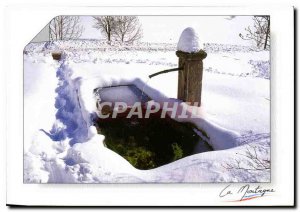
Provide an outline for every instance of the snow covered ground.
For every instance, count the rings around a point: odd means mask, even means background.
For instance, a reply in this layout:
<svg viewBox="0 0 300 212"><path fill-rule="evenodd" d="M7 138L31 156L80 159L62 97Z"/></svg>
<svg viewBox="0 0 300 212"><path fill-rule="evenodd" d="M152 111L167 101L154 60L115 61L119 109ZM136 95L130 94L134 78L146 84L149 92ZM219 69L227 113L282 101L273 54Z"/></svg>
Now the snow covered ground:
<svg viewBox="0 0 300 212"><path fill-rule="evenodd" d="M199 111L199 118L186 120L194 123L208 134L210 138L208 142L216 151L201 153L193 155L151 170L138 170L123 158L103 145L104 136L97 134L95 127L91 124L91 116L96 110L96 98L93 92L95 88L113 85L134 84L157 102L167 101L172 102L177 95L177 72L172 72L158 76L149 80L148 75L164 69L176 67L179 59L175 56L176 44L156 44L144 43L134 46L110 46L95 40L83 40L81 41L66 41L39 43L30 43L24 50L24 183L98 183L181 182L268 182L270 178L270 169L268 161L270 160L270 63L268 51L257 51L248 47L217 44L203 44L204 48L208 55L204 62L204 69L202 97L202 105ZM63 58L60 62L52 60L51 51L64 51Z"/></svg>

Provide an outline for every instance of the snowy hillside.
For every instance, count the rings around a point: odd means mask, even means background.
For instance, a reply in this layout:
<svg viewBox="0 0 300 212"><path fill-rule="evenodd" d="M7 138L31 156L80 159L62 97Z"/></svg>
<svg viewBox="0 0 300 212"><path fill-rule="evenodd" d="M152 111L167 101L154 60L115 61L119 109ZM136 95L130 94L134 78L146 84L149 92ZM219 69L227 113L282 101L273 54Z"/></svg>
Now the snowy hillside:
<svg viewBox="0 0 300 212"><path fill-rule="evenodd" d="M208 55L204 62L202 105L196 119L187 119L208 134L207 142L213 147L214 151L195 154L157 168L148 170L138 170L118 154L105 147L103 135L98 134L91 119L96 110L96 97L93 91L100 87L133 84L157 102L173 102L177 95L177 72L172 72L149 79L149 75L165 69L177 67L176 44L159 44L143 43L133 46L111 46L95 40L80 40L39 43L30 43L24 50L24 182L29 183L109 183L120 182L128 183L151 182L269 182L270 176L270 60L268 51L257 51L248 47L207 43L202 46ZM51 52L63 51L63 59L58 62L52 59ZM187 107L182 102L179 107Z"/></svg>

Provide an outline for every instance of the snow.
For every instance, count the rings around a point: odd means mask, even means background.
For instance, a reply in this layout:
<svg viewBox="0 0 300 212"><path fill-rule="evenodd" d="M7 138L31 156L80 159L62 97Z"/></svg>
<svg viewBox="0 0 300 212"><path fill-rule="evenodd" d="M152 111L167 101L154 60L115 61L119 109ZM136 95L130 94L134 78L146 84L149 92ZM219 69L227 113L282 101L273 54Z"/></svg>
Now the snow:
<svg viewBox="0 0 300 212"><path fill-rule="evenodd" d="M177 46L177 50L189 53L193 53L198 52L201 48L200 49L199 39L197 34L193 28L189 27L185 29L184 29L179 39Z"/></svg>
<svg viewBox="0 0 300 212"><path fill-rule="evenodd" d="M152 99L161 104L166 101L171 104L176 102L177 88L177 73L173 72L157 76L149 81L148 75L167 68L176 66L178 59L175 54L175 45L141 44L136 46L122 47L105 47L97 48L98 41L62 41L30 44L25 48L24 67L24 183L102 183L177 182L268 182L270 178L270 170L261 171L237 169L229 169L223 166L228 163L234 164L236 159L240 159L245 167L250 161L242 156L250 145L256 147L258 156L264 159L270 159L270 82L269 51L257 52L246 47L216 44L208 44L204 46L209 55L204 61L204 69L202 105L196 118L174 118L180 121L187 121L192 122L207 133L210 138L206 141L217 151L199 153L151 170L139 170L133 167L122 157L105 147L103 143L104 136L96 133L96 129L92 124L91 119L95 114L97 97L93 92L95 88L117 85L134 85L145 93ZM52 60L51 55L52 50L64 50L64 59L59 62ZM116 89L111 95L120 96L127 95L129 91ZM186 107L190 113L194 108L180 102L179 106L181 110Z"/></svg>
<svg viewBox="0 0 300 212"><path fill-rule="evenodd" d="M125 85L123 86L112 87L106 88L101 88L98 92L98 98L103 102L110 102L112 103L117 102L121 102L126 103L127 106L132 106L137 102L145 103L145 102L149 101L149 99L141 90L137 89L137 87L133 85Z"/></svg>

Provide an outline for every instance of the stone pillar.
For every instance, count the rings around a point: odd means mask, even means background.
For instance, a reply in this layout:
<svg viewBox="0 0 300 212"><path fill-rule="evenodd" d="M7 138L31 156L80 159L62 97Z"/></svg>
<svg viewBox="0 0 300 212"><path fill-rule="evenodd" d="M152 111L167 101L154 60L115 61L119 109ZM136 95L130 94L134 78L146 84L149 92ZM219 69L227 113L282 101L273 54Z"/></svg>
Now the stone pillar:
<svg viewBox="0 0 300 212"><path fill-rule="evenodd" d="M201 50L194 53L189 53L181 51L177 51L176 54L179 58L179 67L184 69L179 71L178 80L178 96L177 98L185 102L189 102L193 105L201 106L201 94L202 88L203 66L203 59L205 59L207 55L206 51Z"/></svg>

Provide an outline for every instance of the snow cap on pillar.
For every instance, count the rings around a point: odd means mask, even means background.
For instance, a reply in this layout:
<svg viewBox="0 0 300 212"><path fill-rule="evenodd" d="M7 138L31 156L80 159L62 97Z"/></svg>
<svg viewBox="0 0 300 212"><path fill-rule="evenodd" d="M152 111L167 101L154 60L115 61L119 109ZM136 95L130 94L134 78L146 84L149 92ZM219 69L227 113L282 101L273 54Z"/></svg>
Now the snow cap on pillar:
<svg viewBox="0 0 300 212"><path fill-rule="evenodd" d="M190 53L194 53L200 51L199 37L198 36L194 29L191 27L185 28L181 35L179 41L177 45L177 50L180 51Z"/></svg>

